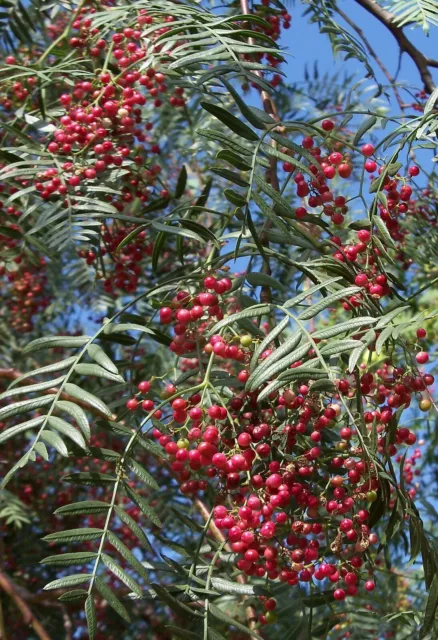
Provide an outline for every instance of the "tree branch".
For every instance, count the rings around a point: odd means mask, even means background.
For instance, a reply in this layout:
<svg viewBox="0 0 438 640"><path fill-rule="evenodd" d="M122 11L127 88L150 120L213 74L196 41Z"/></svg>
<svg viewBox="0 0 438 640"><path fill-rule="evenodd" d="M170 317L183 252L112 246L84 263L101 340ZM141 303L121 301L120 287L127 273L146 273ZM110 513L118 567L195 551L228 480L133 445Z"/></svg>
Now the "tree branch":
<svg viewBox="0 0 438 640"><path fill-rule="evenodd" d="M264 111L273 118L276 122L280 121L276 107L271 95L265 89L260 89L260 93L263 104ZM273 155L270 159L270 181L272 186L276 191L280 191L277 169L277 160ZM260 301L268 303L272 301L272 295L270 286L263 285L261 289ZM249 16L251 12L249 8L248 0L240 0L242 14ZM268 257L263 263L262 274L271 275L271 270ZM261 239L262 246L269 247L269 241L265 232L262 232ZM272 221L268 220L265 225L264 230L265 231L272 227ZM250 45L255 45L255 40L249 36L248 41ZM255 74L262 79L262 72L256 69ZM275 141L271 140L271 144L275 145ZM247 27L251 30L251 24Z"/></svg>
<svg viewBox="0 0 438 640"><path fill-rule="evenodd" d="M400 48L401 52L405 52L412 59L418 70L424 85L424 90L429 94L433 92L435 85L429 66L438 66L438 61L432 60L428 58L418 49L414 45L407 37L402 28L396 25L394 21L395 17L392 13L383 8L374 0L355 0L359 5L372 15L389 30L396 40Z"/></svg>
<svg viewBox="0 0 438 640"><path fill-rule="evenodd" d="M34 631L41 640L51 640L50 636L47 633L42 625L34 615L29 607L16 590L13 584L4 573L0 572L0 587L14 602L21 613L25 624L32 626Z"/></svg>
<svg viewBox="0 0 438 640"><path fill-rule="evenodd" d="M255 609L252 605L245 606L245 611L248 623L249 629L253 631L257 620L257 614ZM222 544L226 542L226 539L224 535L211 519L209 527L210 532L216 541ZM210 511L200 498L196 498L195 502L195 506L198 511L206 522L207 522L210 517ZM246 578L243 574L239 574L236 578L236 581L241 584L246 584ZM226 543L224 549L231 554L232 551L228 543Z"/></svg>

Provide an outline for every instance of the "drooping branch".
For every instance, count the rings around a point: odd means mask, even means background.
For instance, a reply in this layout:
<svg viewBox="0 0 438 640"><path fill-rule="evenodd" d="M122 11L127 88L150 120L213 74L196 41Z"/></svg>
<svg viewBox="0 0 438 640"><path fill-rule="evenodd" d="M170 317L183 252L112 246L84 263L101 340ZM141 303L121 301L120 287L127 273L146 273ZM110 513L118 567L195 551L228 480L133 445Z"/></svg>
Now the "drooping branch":
<svg viewBox="0 0 438 640"><path fill-rule="evenodd" d="M404 32L402 28L397 25L393 14L380 6L375 0L354 0L358 4L374 17L389 30L394 37L398 44L402 53L406 53L412 60L416 66L418 70L424 86L424 90L429 94L433 92L435 84L431 73L429 67L438 67L438 60L434 60L427 57L411 42Z"/></svg>

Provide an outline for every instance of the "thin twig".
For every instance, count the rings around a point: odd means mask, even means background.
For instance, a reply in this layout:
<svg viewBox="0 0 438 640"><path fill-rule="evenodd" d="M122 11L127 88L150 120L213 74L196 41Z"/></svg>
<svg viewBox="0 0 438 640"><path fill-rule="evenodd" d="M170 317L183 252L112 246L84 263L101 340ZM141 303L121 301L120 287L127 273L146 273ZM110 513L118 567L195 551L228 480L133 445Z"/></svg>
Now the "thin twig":
<svg viewBox="0 0 438 640"><path fill-rule="evenodd" d="M338 7L337 12L344 20L359 36L362 40L371 57L375 60L376 64L378 65L390 84L394 93L396 99L401 110L403 110L405 106L398 90L395 79L390 73L369 42L361 28L346 14L345 14L343 10Z"/></svg>

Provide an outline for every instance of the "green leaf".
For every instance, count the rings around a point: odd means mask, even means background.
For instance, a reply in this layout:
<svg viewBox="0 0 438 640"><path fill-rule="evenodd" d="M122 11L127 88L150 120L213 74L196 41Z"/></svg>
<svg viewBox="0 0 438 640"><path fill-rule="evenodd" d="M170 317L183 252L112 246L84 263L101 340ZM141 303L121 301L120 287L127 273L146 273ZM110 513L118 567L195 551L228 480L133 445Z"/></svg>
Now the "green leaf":
<svg viewBox="0 0 438 640"><path fill-rule="evenodd" d="M154 244L152 258L152 269L153 273L157 272L159 258L162 256L162 252L164 244L166 239L166 235L162 232L159 232L156 237Z"/></svg>
<svg viewBox="0 0 438 640"><path fill-rule="evenodd" d="M377 116L371 116L363 121L357 131L353 140L353 145L356 146L359 142L365 133L373 127L377 122Z"/></svg>
<svg viewBox="0 0 438 640"><path fill-rule="evenodd" d="M389 325L382 331L378 338L377 337L375 351L377 355L381 355L380 354L384 345L386 341L391 335L394 329L393 325Z"/></svg>
<svg viewBox="0 0 438 640"><path fill-rule="evenodd" d="M412 564L415 560L421 551L421 540L424 535L423 528L423 524L421 519L413 515L409 519L410 552L410 558L409 563Z"/></svg>
<svg viewBox="0 0 438 640"><path fill-rule="evenodd" d="M9 388L11 388L15 386L25 379L29 377L50 373L68 368L76 361L76 357L72 356L72 357L66 359L40 368L32 370L22 375L14 380L11 384Z"/></svg>
<svg viewBox="0 0 438 640"><path fill-rule="evenodd" d="M267 590L258 586L247 584L242 584L234 582L220 578L214 578L214 576L211 580L212 587L220 593L234 593L246 595L262 595L263 593L267 593Z"/></svg>
<svg viewBox="0 0 438 640"><path fill-rule="evenodd" d="M275 380L267 385L258 396L257 400L260 402L266 398L275 391L289 385L291 381L300 380L312 380L326 379L328 374L324 371L303 365L282 373L277 380Z"/></svg>
<svg viewBox="0 0 438 640"><path fill-rule="evenodd" d="M53 403L54 395L46 395L38 398L35 398L22 401L9 405L0 409L0 420L5 420L5 419L25 412L29 412L47 405Z"/></svg>
<svg viewBox="0 0 438 640"><path fill-rule="evenodd" d="M220 131L213 129L198 129L197 133L202 136L214 141L219 142L239 154L248 156L252 156L252 151L238 143L228 135ZM202 195L195 204L195 206L205 206L205 196ZM206 185L203 191L204 192L209 184L208 193L211 188L211 182Z"/></svg>
<svg viewBox="0 0 438 640"><path fill-rule="evenodd" d="M89 638L90 640L94 640L96 632L97 624L96 613L96 609L93 596L89 595L86 600L85 605L85 614L87 623Z"/></svg>
<svg viewBox="0 0 438 640"><path fill-rule="evenodd" d="M95 585L97 590L100 594L108 603L118 615L128 623L130 623L130 618L127 610L125 607L115 595L111 589L97 576L95 579Z"/></svg>
<svg viewBox="0 0 438 640"><path fill-rule="evenodd" d="M18 434L33 428L41 425L45 421L45 416L40 416L42 417L37 417L22 423L13 426L5 430L0 433L0 444L4 442Z"/></svg>
<svg viewBox="0 0 438 640"><path fill-rule="evenodd" d="M66 376L62 376L55 379L21 387L16 387L7 390L0 395L0 400L5 398L23 394L28 394L46 390L55 387L63 382Z"/></svg>
<svg viewBox="0 0 438 640"><path fill-rule="evenodd" d="M342 340L340 341L333 341L327 344L320 347L319 350L320 354L326 356L338 355L342 353L350 351L354 349L359 348L363 346L362 342L358 340Z"/></svg>
<svg viewBox="0 0 438 640"><path fill-rule="evenodd" d="M224 195L227 200L232 204L238 207L244 207L246 204L246 199L237 192L235 190L227 188L228 189L224 189Z"/></svg>
<svg viewBox="0 0 438 640"><path fill-rule="evenodd" d="M105 553L101 553L101 558L106 567L122 582L137 595L142 598L142 590L135 580L130 576L109 556Z"/></svg>
<svg viewBox="0 0 438 640"><path fill-rule="evenodd" d="M66 383L65 388L65 392L69 395L89 405L111 419L112 413L105 403L98 398L92 394L82 389L75 384L70 383Z"/></svg>
<svg viewBox="0 0 438 640"><path fill-rule="evenodd" d="M348 331L355 330L377 322L378 318L374 318L370 316L364 316L362 317L354 318L345 322L340 323L331 327L317 331L311 335L313 339L327 339Z"/></svg>
<svg viewBox="0 0 438 640"><path fill-rule="evenodd" d="M289 369L290 365L295 363L307 354L311 348L311 343L307 342L296 349L287 355L275 362L269 367L259 372L252 382L250 388L255 391L257 389L263 384L278 375L282 380L287 378L281 373ZM262 398L261 394L258 398Z"/></svg>
<svg viewBox="0 0 438 640"><path fill-rule="evenodd" d="M27 345L23 350L23 354L31 353L39 350L51 348L77 348L83 346L93 339L89 336L53 336L51 337L45 337L34 340Z"/></svg>
<svg viewBox="0 0 438 640"><path fill-rule="evenodd" d="M86 582L92 578L92 574L80 573L82 574L77 574L63 577L55 580L51 582L44 587L44 590L48 590L68 587L77 585Z"/></svg>
<svg viewBox="0 0 438 640"><path fill-rule="evenodd" d="M116 514L123 523L127 525L136 536L141 544L149 551L152 552L152 547L148 539L142 529L129 514L120 507L116 506L114 508Z"/></svg>
<svg viewBox="0 0 438 640"><path fill-rule="evenodd" d="M74 372L78 374L78 375L91 376L102 378L116 382L125 382L122 376L118 374L111 373L106 369L96 364L81 363L74 366Z"/></svg>
<svg viewBox="0 0 438 640"><path fill-rule="evenodd" d="M148 224L144 224L138 226L134 229L127 235L123 238L119 244L116 249L116 253L120 252L122 248L131 243L143 230L148 228Z"/></svg>
<svg viewBox="0 0 438 640"><path fill-rule="evenodd" d="M208 335L210 336L216 333L224 327L229 325L242 319L249 318L254 318L269 314L273 308L272 305L266 304L257 304L253 306L236 313L230 315L217 323L209 330Z"/></svg>
<svg viewBox="0 0 438 640"><path fill-rule="evenodd" d="M221 150L216 154L216 158L225 160L237 169L243 171L251 171L251 165L246 162L240 155L231 150Z"/></svg>
<svg viewBox="0 0 438 640"><path fill-rule="evenodd" d="M200 636L192 632L182 628L170 625L165 625L165 629L172 633L172 637L180 638L183 640L202 640Z"/></svg>
<svg viewBox="0 0 438 640"><path fill-rule="evenodd" d="M61 566L82 565L87 564L96 558L97 553L93 552L74 552L70 553L66 553L58 555L52 556L47 557L41 560L41 564L50 565Z"/></svg>
<svg viewBox="0 0 438 640"><path fill-rule="evenodd" d="M327 392L331 394L335 393L337 388L333 382L327 379L320 379L322 380L317 380L312 383L309 388L309 393L316 393L314 392L320 393Z"/></svg>
<svg viewBox="0 0 438 640"><path fill-rule="evenodd" d="M210 168L212 172L227 180L232 182L238 186L247 188L250 186L246 179L242 178L238 173L222 167L214 166Z"/></svg>
<svg viewBox="0 0 438 640"><path fill-rule="evenodd" d="M7 485L10 480L18 470L24 467L29 461L31 452L27 451L24 455L20 457L20 458L8 472L1 482L0 489L4 489ZM33 447L36 449L37 444ZM44 447L43 443L37 443L43 445ZM36 458L32 458L33 461ZM48 455L46 459L48 459Z"/></svg>
<svg viewBox="0 0 438 640"><path fill-rule="evenodd" d="M290 308L295 306L299 304L321 289L327 287L328 287L332 284L342 279L338 275L337 277L333 277L313 286L294 297L286 301L283 305L284 308Z"/></svg>
<svg viewBox="0 0 438 640"><path fill-rule="evenodd" d="M54 513L57 515L93 515L106 512L111 506L101 501L94 500L86 501L82 501L61 506Z"/></svg>
<svg viewBox="0 0 438 640"><path fill-rule="evenodd" d="M126 462L128 468L132 471L148 486L157 491L159 491L160 487L152 476L137 462L132 458L128 458Z"/></svg>
<svg viewBox="0 0 438 640"><path fill-rule="evenodd" d="M187 171L185 165L183 165L180 171L177 181L174 197L177 199L181 198L185 191L187 180Z"/></svg>
<svg viewBox="0 0 438 640"><path fill-rule="evenodd" d="M197 616L201 615L192 610L186 605L175 598L162 586L155 583L151 585L153 589L156 593L160 600L167 604L172 611L178 616L185 618L189 617L190 618L199 617Z"/></svg>
<svg viewBox="0 0 438 640"><path fill-rule="evenodd" d="M250 630L249 628L237 621L226 613L223 610L209 602L208 608L210 613L217 619L221 622L225 623L235 628L239 631L249 636L258 640L262 640L260 636L253 630Z"/></svg>
<svg viewBox="0 0 438 640"><path fill-rule="evenodd" d="M288 316L286 316L275 326L255 349L251 359L250 368L251 372L256 366L260 356L268 347L284 330L289 325L290 319Z"/></svg>
<svg viewBox="0 0 438 640"><path fill-rule="evenodd" d="M90 486L102 486L110 484L116 482L116 477L107 474L95 472L78 472L80 473L68 474L62 478L63 481L75 484Z"/></svg>
<svg viewBox="0 0 438 640"><path fill-rule="evenodd" d="M74 590L66 592L59 596L58 600L62 602L77 602L75 601L81 600L88 596L88 591L83 589L76 589L78 590Z"/></svg>
<svg viewBox="0 0 438 640"><path fill-rule="evenodd" d="M83 409L79 406L72 402L66 401L57 401L56 404L56 408L67 413L75 419L79 427L84 435L86 440L89 441L91 434L90 428L87 416Z"/></svg>
<svg viewBox="0 0 438 640"><path fill-rule="evenodd" d="M250 124L252 124L255 128L263 130L265 127L266 121L263 121L247 104L240 95L230 82L228 82L224 76L220 76L220 81L224 84L228 91L232 96L237 106L242 114ZM274 125L277 123L271 118L267 114L263 114L272 122L270 123Z"/></svg>
<svg viewBox="0 0 438 640"><path fill-rule="evenodd" d="M179 221L182 227L183 227L197 233L200 236L207 242L210 241L214 243L217 248L221 248L219 242L214 233L207 227L193 220L186 218L181 218Z"/></svg>
<svg viewBox="0 0 438 640"><path fill-rule="evenodd" d="M127 494L130 499L156 526L161 527L162 525L158 517L151 507L143 497L137 494L124 482L124 487Z"/></svg>
<svg viewBox="0 0 438 640"><path fill-rule="evenodd" d="M362 289L356 286L351 286L327 296L317 303L310 306L310 308L302 312L298 317L301 320L308 320L312 318L335 302L341 300L357 293Z"/></svg>
<svg viewBox="0 0 438 640"><path fill-rule="evenodd" d="M397 246L391 236L386 225L382 219L376 214L373 218L373 222L382 236L384 240L386 245L394 249L397 249Z"/></svg>
<svg viewBox="0 0 438 640"><path fill-rule="evenodd" d="M197 522L190 518L186 516L184 512L178 509L171 507L172 514L179 520L187 527L192 531L197 534L202 530L202 526Z"/></svg>
<svg viewBox="0 0 438 640"><path fill-rule="evenodd" d="M350 355L348 367L348 371L353 372L358 362L365 352L369 344L373 343L376 335L374 329L370 333L365 335L363 339L363 344L352 351Z"/></svg>
<svg viewBox="0 0 438 640"><path fill-rule="evenodd" d="M68 451L66 446L63 441L58 434L52 432L47 430L43 430L40 435L40 438L46 442L51 446L57 450L59 454L65 457L68 457Z"/></svg>
<svg viewBox="0 0 438 640"><path fill-rule="evenodd" d="M249 141L258 141L258 135L247 125L243 123L237 118L226 110L212 103L205 102L201 102L200 105L224 124L233 132Z"/></svg>
<svg viewBox="0 0 438 640"><path fill-rule="evenodd" d="M114 374L118 375L118 369L109 357L105 352L99 345L95 344L90 344L87 350L89 355L95 362L103 367L108 371Z"/></svg>
<svg viewBox="0 0 438 640"><path fill-rule="evenodd" d="M34 452L30 451L29 452L29 457L33 462L35 457L31 457L32 453L36 452L37 453L46 461L50 460L49 459L49 455L46 447L44 443L40 441L37 441L33 446Z"/></svg>
<svg viewBox="0 0 438 640"><path fill-rule="evenodd" d="M249 273L245 276L248 283L254 286L266 286L271 287L278 290L285 290L286 288L283 284L274 278L266 274L260 273Z"/></svg>
<svg viewBox="0 0 438 640"><path fill-rule="evenodd" d="M79 431L63 419L53 416L49 416L47 420L48 425L52 428L55 429L69 438L82 449L86 449L86 444L83 437Z"/></svg>
<svg viewBox="0 0 438 640"><path fill-rule="evenodd" d="M0 225L0 235L1 235L15 239L20 239L22 238L22 234L20 231L4 225Z"/></svg>
<svg viewBox="0 0 438 640"><path fill-rule="evenodd" d="M399 162L394 162L390 164L389 164L386 169L387 170L387 174L392 177L396 175L399 170L403 167L403 163Z"/></svg>
<svg viewBox="0 0 438 640"><path fill-rule="evenodd" d="M52 543L60 544L64 544L72 542L85 541L97 539L101 537L104 532L104 529L95 528L89 527L91 528L80 528L61 531L46 535L42 540Z"/></svg>
<svg viewBox="0 0 438 640"><path fill-rule="evenodd" d="M112 545L120 554L143 579L148 583L149 577L148 573L144 567L140 562L133 554L130 550L115 534L108 530L107 538Z"/></svg>
<svg viewBox="0 0 438 640"><path fill-rule="evenodd" d="M297 330L293 335L286 339L284 343L279 347L258 365L247 380L246 387L248 390L255 389L260 385L258 381L260 374L263 374L280 360L284 356L295 350L302 338L301 330Z"/></svg>
<svg viewBox="0 0 438 640"><path fill-rule="evenodd" d="M190 229L184 228L180 226L176 226L169 224L164 224L157 221L152 221L152 227L167 234L175 235L195 240L203 244L205 244L204 238L194 231Z"/></svg>

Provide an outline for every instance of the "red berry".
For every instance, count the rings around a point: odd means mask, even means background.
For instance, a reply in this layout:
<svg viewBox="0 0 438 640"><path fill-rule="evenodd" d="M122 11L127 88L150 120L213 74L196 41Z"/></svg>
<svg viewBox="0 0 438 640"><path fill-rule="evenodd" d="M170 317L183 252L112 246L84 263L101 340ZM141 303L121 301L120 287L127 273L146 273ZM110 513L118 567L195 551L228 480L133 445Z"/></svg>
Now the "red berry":
<svg viewBox="0 0 438 640"><path fill-rule="evenodd" d="M146 393L150 390L151 386L151 385L149 381L141 381L138 385L138 390L142 393Z"/></svg>
<svg viewBox="0 0 438 640"><path fill-rule="evenodd" d="M161 307L159 314L160 318L160 322L163 324L168 324L171 322L173 314L172 309L168 307L163 307L162 309Z"/></svg>
<svg viewBox="0 0 438 640"><path fill-rule="evenodd" d="M343 178L347 178L351 175L352 171L352 167L348 164L347 163L343 163L339 165L338 170L339 175Z"/></svg>
<svg viewBox="0 0 438 640"><path fill-rule="evenodd" d="M362 273L361 273L357 275L355 279L355 284L358 286L363 287L367 285L368 283L368 278L366 274Z"/></svg>
<svg viewBox="0 0 438 640"><path fill-rule="evenodd" d="M371 238L371 234L368 230L364 229L363 229L358 231L357 236L361 243L367 244L370 240Z"/></svg>
<svg viewBox="0 0 438 640"><path fill-rule="evenodd" d="M364 165L366 172L371 173L375 172L377 168L377 164L375 161L371 160L367 160Z"/></svg>
<svg viewBox="0 0 438 640"><path fill-rule="evenodd" d="M369 143L365 144L364 144L361 149L362 154L366 156L367 157L369 157L373 155L375 150L373 145Z"/></svg>
<svg viewBox="0 0 438 640"><path fill-rule="evenodd" d="M426 364L429 360L429 356L427 352L421 351L423 352L419 352L416 356L416 359L417 363L422 364Z"/></svg>
<svg viewBox="0 0 438 640"><path fill-rule="evenodd" d="M331 120L327 119L322 121L321 126L324 131L332 131L335 126L334 122Z"/></svg>

